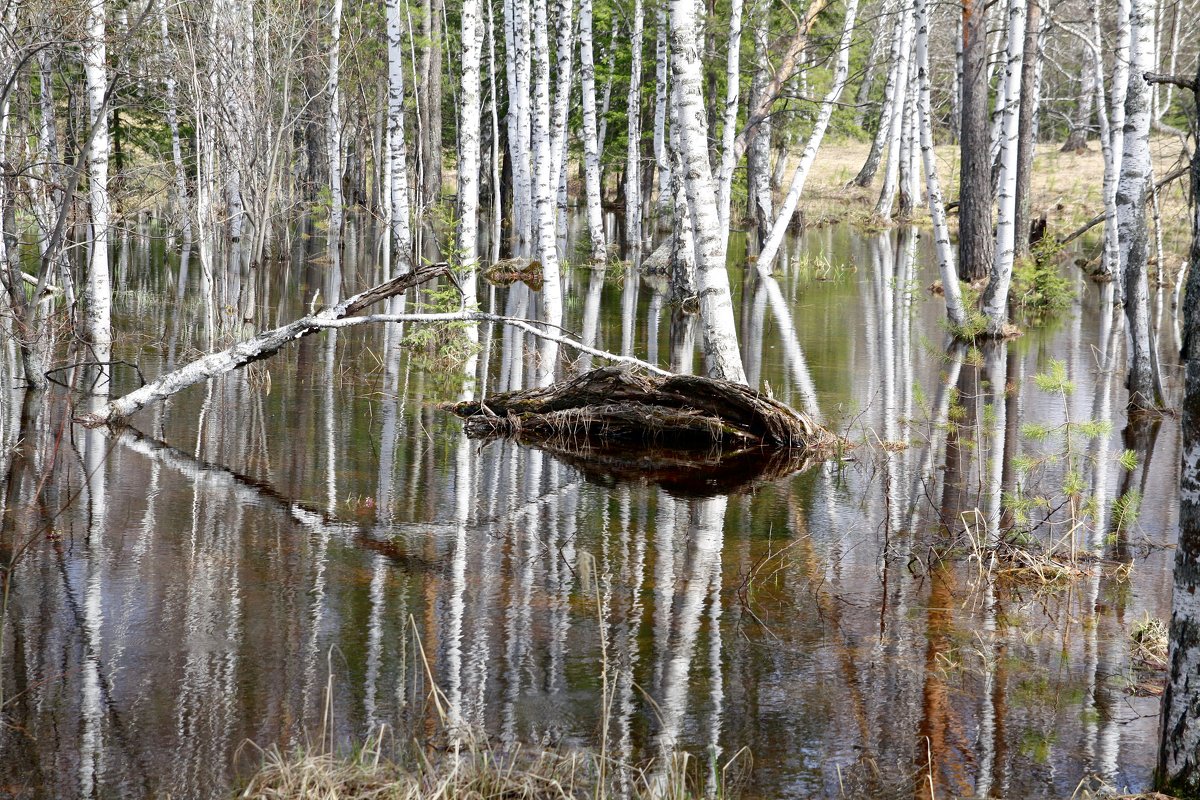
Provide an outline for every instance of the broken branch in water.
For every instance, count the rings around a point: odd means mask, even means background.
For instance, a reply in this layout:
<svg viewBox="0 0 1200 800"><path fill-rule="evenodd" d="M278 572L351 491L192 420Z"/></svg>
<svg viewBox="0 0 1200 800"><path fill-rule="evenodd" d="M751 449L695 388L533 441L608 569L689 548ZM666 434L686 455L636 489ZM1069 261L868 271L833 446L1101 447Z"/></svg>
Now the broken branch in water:
<svg viewBox="0 0 1200 800"><path fill-rule="evenodd" d="M640 367L659 375L668 376L672 373L636 358L621 356L588 346L570 337L541 330L536 323L479 311L465 311L442 313L385 314L351 316L371 305L399 294L407 289L449 273L448 265L440 263L423 267L355 295L336 305L294 321L284 326L260 333L225 350L208 354L133 391L108 403L97 412L80 415L76 420L87 427L120 423L134 413L194 385L274 355L286 344L320 331L374 323L425 322L495 322L513 326L537 337L554 341L591 355Z"/></svg>

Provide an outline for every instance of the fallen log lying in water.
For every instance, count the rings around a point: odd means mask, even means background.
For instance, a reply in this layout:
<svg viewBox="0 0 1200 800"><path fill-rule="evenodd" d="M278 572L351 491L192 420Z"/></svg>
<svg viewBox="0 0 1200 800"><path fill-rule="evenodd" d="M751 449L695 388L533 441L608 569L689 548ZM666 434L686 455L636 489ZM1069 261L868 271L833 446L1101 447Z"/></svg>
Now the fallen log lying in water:
<svg viewBox="0 0 1200 800"><path fill-rule="evenodd" d="M599 368L554 386L497 394L480 401L465 401L452 406L453 413L465 419L466 433L474 437L516 436L523 441L556 445L556 450L573 443L599 442L698 451L718 449L731 452L753 448L801 450L811 452L828 451L837 446L838 438L804 414L743 385L691 375L654 376L620 366Z"/></svg>

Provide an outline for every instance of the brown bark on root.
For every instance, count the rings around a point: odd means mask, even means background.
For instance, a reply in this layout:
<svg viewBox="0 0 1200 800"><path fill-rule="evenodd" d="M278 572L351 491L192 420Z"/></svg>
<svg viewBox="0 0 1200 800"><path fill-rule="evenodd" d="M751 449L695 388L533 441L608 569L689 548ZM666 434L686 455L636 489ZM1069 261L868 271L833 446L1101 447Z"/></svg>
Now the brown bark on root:
<svg viewBox="0 0 1200 800"><path fill-rule="evenodd" d="M555 386L498 394L481 401L465 401L452 407L452 412L464 419L467 435L480 438L508 436L572 453L598 443L680 451L721 451L728 455L752 448L791 449L807 453L829 452L838 445L838 438L804 415L775 400L737 383L687 375L651 376L620 367L602 367Z"/></svg>

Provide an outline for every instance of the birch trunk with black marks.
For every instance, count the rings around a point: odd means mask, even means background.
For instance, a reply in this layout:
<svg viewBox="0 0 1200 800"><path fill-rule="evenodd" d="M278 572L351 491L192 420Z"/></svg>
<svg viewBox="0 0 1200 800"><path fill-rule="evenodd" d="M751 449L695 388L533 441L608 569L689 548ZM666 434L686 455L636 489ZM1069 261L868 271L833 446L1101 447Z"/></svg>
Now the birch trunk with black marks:
<svg viewBox="0 0 1200 800"><path fill-rule="evenodd" d="M343 5L342 0L333 0L330 16L330 41L328 59L328 75L326 89L327 111L326 141L328 153L330 198L328 241L331 258L340 264L340 242L343 220L343 204L342 122L340 110L340 46L342 13Z"/></svg>
<svg viewBox="0 0 1200 800"><path fill-rule="evenodd" d="M1037 84L1041 54L1040 42L1041 22L1041 0L1028 0L1023 61L1021 69L1021 86L1020 90L1015 197L1015 255L1018 260L1027 258L1030 252L1031 193L1030 188L1034 155L1036 147L1036 123L1039 95Z"/></svg>
<svg viewBox="0 0 1200 800"><path fill-rule="evenodd" d="M997 220L995 249L989 284L982 297L982 309L987 318L988 333L995 336L1001 335L1007 322L1008 296L1015 256L1015 215L1019 126L1020 118L1026 15L1026 0L1011 0L1008 10L1008 44L1005 69L1003 76L1005 105L1003 110L999 156L1000 168L997 197Z"/></svg>
<svg viewBox="0 0 1200 800"><path fill-rule="evenodd" d="M1117 189L1117 225L1120 257L1119 266L1129 333L1129 405L1131 409L1153 409L1162 403L1156 391L1151 361L1151 344L1148 279L1149 250L1146 205L1151 173L1150 143L1151 109L1151 88L1143 76L1153 68L1154 0L1132 0L1130 17L1131 34L1129 80L1125 101L1125 124L1120 178Z"/></svg>
<svg viewBox="0 0 1200 800"><path fill-rule="evenodd" d="M85 76L89 125L93 128L87 147L88 200L91 224L91 252L84 288L83 329L92 351L92 359L98 362L109 362L112 344L111 285L108 247L110 201L108 192L109 130L107 119L107 86L105 5L98 2L89 2L85 14L82 53ZM106 393L110 376L107 366L101 368L97 390Z"/></svg>
<svg viewBox="0 0 1200 800"><path fill-rule="evenodd" d="M387 152L390 196L389 225L391 240L391 275L400 274L411 268L411 236L404 106L403 45L400 0L385 0L388 65L387 110L387 132L389 143Z"/></svg>
<svg viewBox="0 0 1200 800"><path fill-rule="evenodd" d="M722 229L728 237L730 223L730 208L734 169L736 165L734 148L740 91L740 53L741 45L743 4L742 0L731 0L729 26L729 35L726 51L726 92L722 117L721 158L718 179L718 213Z"/></svg>
<svg viewBox="0 0 1200 800"><path fill-rule="evenodd" d="M533 38L533 76L532 139L533 189L537 227L537 247L542 265L543 285L541 293L542 319L553 328L562 323L562 304L560 270L557 249L555 202L556 177L553 173L553 159L551 153L550 53L548 39L547 0L533 0L532 30ZM558 350L557 342L546 338L539 351L537 385L546 386L554 382Z"/></svg>
<svg viewBox="0 0 1200 800"><path fill-rule="evenodd" d="M1176 796L1200 796L1200 270L1195 267L1200 264L1200 149L1191 158L1192 235L1189 260L1193 266L1188 275L1183 311L1184 331L1182 358L1186 365L1180 427L1182 458L1180 477L1179 533L1174 562L1174 584L1170 625L1167 678L1161 705L1161 731L1155 787ZM1200 95L1200 68L1198 64L1193 94Z"/></svg>
<svg viewBox="0 0 1200 800"><path fill-rule="evenodd" d="M751 136L747 154L747 180L749 209L758 233L758 243L765 242L769 236L774 214L774 201L772 187L771 152L772 123L769 119L761 122ZM770 72L770 0L756 0L752 14L752 23L755 52L755 63L750 92L750 104L755 106L765 91Z"/></svg>
<svg viewBox="0 0 1200 800"><path fill-rule="evenodd" d="M676 95L681 151L689 211L693 225L700 312L702 346L708 376L745 384L746 380L739 350L728 274L725 263L725 244L722 234L708 153L708 126L702 87L701 57L696 4L694 0L670 0L672 72Z"/></svg>
<svg viewBox="0 0 1200 800"><path fill-rule="evenodd" d="M928 0L915 0L916 31L915 52L918 82L918 117L921 149L926 180L928 203L934 231L935 247L946 301L948 318L953 326L961 328L967 321L960 289L954 250L951 243L933 145L928 52L929 19Z"/></svg>
<svg viewBox="0 0 1200 800"><path fill-rule="evenodd" d="M482 40L480 26L480 0L464 0L461 9L461 78L459 92L459 153L457 174L458 180L458 230L457 253L462 273L460 277L465 308L473 308L476 303L476 274L478 263L478 219L481 131L481 75Z"/></svg>
<svg viewBox="0 0 1200 800"><path fill-rule="evenodd" d="M632 23L630 84L627 102L627 142L625 180L626 239L629 247L641 247L641 182L640 163L641 129L642 48L643 42L643 0L634 0Z"/></svg>
<svg viewBox="0 0 1200 800"><path fill-rule="evenodd" d="M587 223L591 247L591 258L594 263L601 263L606 260L607 248L604 228L600 176L600 141L598 136L593 45L593 0L580 0L580 65L582 98L582 129Z"/></svg>

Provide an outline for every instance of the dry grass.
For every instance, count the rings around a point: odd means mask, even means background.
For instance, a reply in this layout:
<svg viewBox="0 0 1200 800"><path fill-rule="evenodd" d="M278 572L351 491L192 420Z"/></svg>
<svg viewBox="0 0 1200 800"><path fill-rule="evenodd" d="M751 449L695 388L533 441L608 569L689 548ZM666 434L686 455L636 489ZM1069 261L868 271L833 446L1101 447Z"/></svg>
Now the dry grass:
<svg viewBox="0 0 1200 800"><path fill-rule="evenodd" d="M1057 235L1068 233L1089 220L1102 210L1103 160L1097 142L1093 141L1085 153L1061 152L1057 143L1045 143L1039 146L1035 156L1032 182L1034 218L1045 211L1051 232ZM881 181L878 175L871 188L847 187L847 183L857 174L869 150L869 142L824 143L812 169L801 204L807 225L836 221L848 221L865 225L878 224L871 216ZM1190 235L1186 210L1185 180L1178 180L1160 192L1164 252L1173 272L1186 253ZM1151 140L1156 180L1182 165L1182 144L1175 137L1157 136ZM941 145L935 148L944 193L948 201L957 197L959 172L957 145ZM918 215L918 224L929 220L923 208Z"/></svg>
<svg viewBox="0 0 1200 800"><path fill-rule="evenodd" d="M493 798L508 800L601 800L615 796L618 783L629 788L623 796L661 800L689 800L703 795L694 790L701 782L702 765L685 753L677 753L668 763L637 768L611 762L596 753L584 751L559 752L516 748L499 750L469 739L457 747L442 752L414 751L402 765L381 755L383 736L376 736L358 754L342 758L325 751L284 753L274 748L264 751L262 766L238 797L254 800L489 800ZM716 795L725 798L733 793L722 779Z"/></svg>

